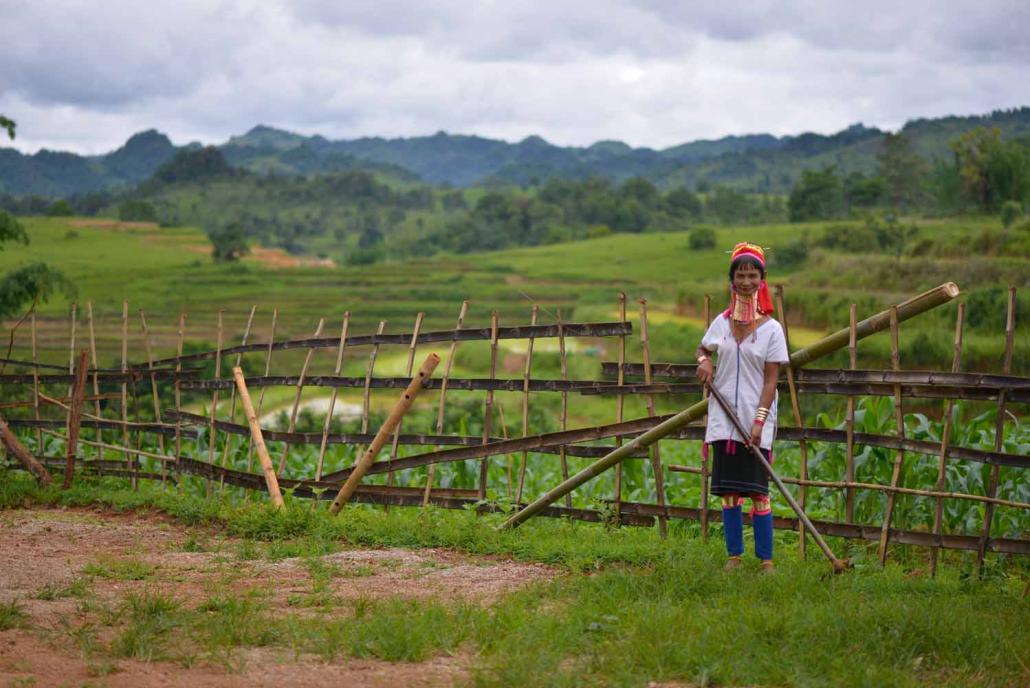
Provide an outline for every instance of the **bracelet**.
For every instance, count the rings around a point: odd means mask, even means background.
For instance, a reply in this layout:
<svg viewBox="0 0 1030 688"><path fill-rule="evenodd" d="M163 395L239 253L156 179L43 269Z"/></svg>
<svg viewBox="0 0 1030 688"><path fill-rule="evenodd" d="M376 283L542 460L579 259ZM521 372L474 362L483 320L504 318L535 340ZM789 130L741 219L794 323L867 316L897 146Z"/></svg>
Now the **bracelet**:
<svg viewBox="0 0 1030 688"><path fill-rule="evenodd" d="M765 422L764 420L756 418L753 424L756 425L760 426L764 426Z"/></svg>
<svg viewBox="0 0 1030 688"><path fill-rule="evenodd" d="M756 412L755 418L763 421L768 417L769 409L765 407L759 407Z"/></svg>
<svg viewBox="0 0 1030 688"><path fill-rule="evenodd" d="M697 364L700 365L705 361L711 361L710 357L706 354L699 355L696 359Z"/></svg>

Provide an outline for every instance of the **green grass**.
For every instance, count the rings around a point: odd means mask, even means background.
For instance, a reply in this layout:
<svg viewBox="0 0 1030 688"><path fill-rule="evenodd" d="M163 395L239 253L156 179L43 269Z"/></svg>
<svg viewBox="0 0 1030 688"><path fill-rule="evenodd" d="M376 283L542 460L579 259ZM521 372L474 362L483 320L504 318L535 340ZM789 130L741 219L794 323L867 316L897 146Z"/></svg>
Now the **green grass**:
<svg viewBox="0 0 1030 688"><path fill-rule="evenodd" d="M17 601L6 602L0 603L0 631L4 631L20 627L25 623L26 616L20 605Z"/></svg>
<svg viewBox="0 0 1030 688"><path fill-rule="evenodd" d="M68 492L42 491L8 480L0 491L3 504L102 502L118 508L161 508L185 523L214 525L261 550L277 543L301 554L311 578L311 594L291 599L285 610L274 609L267 590L241 589L228 578L199 602L144 589L116 601L83 606L85 616L68 634L81 637L97 622L112 626L111 641L89 645L94 663L107 656L177 662L188 667L199 661L239 667L239 649L276 646L296 655L314 654L326 660L351 657L417 662L439 655L469 654L473 684L479 686L593 685L642 686L651 681L692 681L703 685L916 686L930 682L950 686L1014 686L1026 680L1030 637L1012 630L1026 627L1030 613L1017 569L993 566L986 581L969 577L955 562L947 563L936 580L915 576L911 556L882 570L865 563L845 575L829 578L822 560L800 561L780 537L777 575L764 577L752 561L733 575L722 572L724 555L717 537L707 544L683 528L674 528L668 541L640 529L609 530L590 524L536 520L515 531L496 532L497 518L469 513L348 507L337 519L293 501L279 514L260 504L238 504L227 498L205 499L147 487L134 492L118 484L80 485ZM550 581L535 583L486 605L444 599L331 599L329 584L347 573L321 558L329 543L369 546L449 547L477 554L497 554L556 565L568 572ZM22 623L17 604L0 607L14 622Z"/></svg>

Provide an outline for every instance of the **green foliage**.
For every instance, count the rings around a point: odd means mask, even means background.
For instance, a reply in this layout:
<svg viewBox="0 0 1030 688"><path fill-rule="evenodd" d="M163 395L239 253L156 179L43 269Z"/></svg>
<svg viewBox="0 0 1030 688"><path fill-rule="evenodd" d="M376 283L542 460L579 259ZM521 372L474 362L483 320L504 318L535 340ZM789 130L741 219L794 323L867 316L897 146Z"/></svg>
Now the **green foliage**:
<svg viewBox="0 0 1030 688"><path fill-rule="evenodd" d="M838 218L844 214L844 198L842 184L834 166L829 166L820 171L804 170L801 179L792 189L788 202L789 217L791 222Z"/></svg>
<svg viewBox="0 0 1030 688"><path fill-rule="evenodd" d="M212 245L212 256L215 262L235 262L250 251L244 226L237 222L232 222L224 226L217 228L208 228L207 233Z"/></svg>
<svg viewBox="0 0 1030 688"><path fill-rule="evenodd" d="M999 207L1006 201L1015 201L1021 204L1030 199L1030 146L1019 140L1002 141L1000 129L980 127L961 136L951 144L955 155L955 163L964 190L982 210L991 211Z"/></svg>
<svg viewBox="0 0 1030 688"><path fill-rule="evenodd" d="M17 601L0 602L0 631L5 631L19 627L25 622L26 615Z"/></svg>
<svg viewBox="0 0 1030 688"><path fill-rule="evenodd" d="M883 190L890 206L904 211L917 206L922 200L922 188L926 175L927 166L925 161L913 147L910 138L900 131L898 134L887 133L884 137L881 151L877 154L878 172L883 184Z"/></svg>
<svg viewBox="0 0 1030 688"><path fill-rule="evenodd" d="M151 202L140 200L129 199L118 205L118 218L122 221L133 221L156 222L158 218L156 210Z"/></svg>
<svg viewBox="0 0 1030 688"><path fill-rule="evenodd" d="M55 292L59 292L67 298L72 298L76 293L76 288L62 273L41 262L36 262L5 272L0 278L0 317L9 317L18 313L24 304L34 301L46 302Z"/></svg>
<svg viewBox="0 0 1030 688"><path fill-rule="evenodd" d="M52 217L68 217L74 215L74 210L68 201L64 200L58 200L51 204L47 209L46 214Z"/></svg>
<svg viewBox="0 0 1030 688"><path fill-rule="evenodd" d="M0 251L3 247L3 243L10 241L23 244L29 244L28 237L22 224L15 216L5 211L0 210Z"/></svg>
<svg viewBox="0 0 1030 688"><path fill-rule="evenodd" d="M688 244L691 250L706 250L714 248L716 244L716 238L714 230L708 227L696 227L690 231L689 236Z"/></svg>
<svg viewBox="0 0 1030 688"><path fill-rule="evenodd" d="M0 114L0 128L4 129L11 140L15 140L16 122Z"/></svg>
<svg viewBox="0 0 1030 688"><path fill-rule="evenodd" d="M1003 227L1007 229L1023 216L1023 206L1019 201L1013 200L1007 200L1001 205L1000 217Z"/></svg>

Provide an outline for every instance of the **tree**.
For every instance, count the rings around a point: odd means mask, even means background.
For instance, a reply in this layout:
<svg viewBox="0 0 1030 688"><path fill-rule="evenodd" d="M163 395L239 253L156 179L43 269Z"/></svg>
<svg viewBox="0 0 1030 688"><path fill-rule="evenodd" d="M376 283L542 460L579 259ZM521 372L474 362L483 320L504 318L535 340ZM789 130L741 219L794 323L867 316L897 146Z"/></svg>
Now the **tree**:
<svg viewBox="0 0 1030 688"><path fill-rule="evenodd" d="M887 133L884 137L881 151L877 154L878 166L878 175L883 181L886 198L891 207L903 210L907 210L921 202L926 182L927 170L926 162L918 153L913 150L909 139L902 133L895 134Z"/></svg>
<svg viewBox="0 0 1030 688"><path fill-rule="evenodd" d="M213 245L212 257L217 262L234 262L249 252L246 234L242 225L236 222L232 222L220 228L207 228L207 233Z"/></svg>
<svg viewBox="0 0 1030 688"><path fill-rule="evenodd" d="M1022 203L1030 198L1030 146L1020 141L1002 141L1000 129L980 127L964 134L950 144L955 154L955 165L964 190L983 211L993 211L1009 200Z"/></svg>
<svg viewBox="0 0 1030 688"><path fill-rule="evenodd" d="M829 166L820 171L803 170L802 177L792 190L788 200L789 218L791 222L837 218L844 214L844 200L842 184L834 166Z"/></svg>
<svg viewBox="0 0 1030 688"><path fill-rule="evenodd" d="M75 294L75 286L60 272L50 268L42 262L34 262L7 272L0 279L0 318L6 318L19 312L24 304L30 302L46 301L55 291L59 291L70 298ZM16 218L5 211L0 210L0 244L12 241L27 245L29 240L24 228Z"/></svg>
<svg viewBox="0 0 1030 688"><path fill-rule="evenodd" d="M0 128L5 129L10 139L13 140L15 138L16 124L14 121L0 114Z"/></svg>

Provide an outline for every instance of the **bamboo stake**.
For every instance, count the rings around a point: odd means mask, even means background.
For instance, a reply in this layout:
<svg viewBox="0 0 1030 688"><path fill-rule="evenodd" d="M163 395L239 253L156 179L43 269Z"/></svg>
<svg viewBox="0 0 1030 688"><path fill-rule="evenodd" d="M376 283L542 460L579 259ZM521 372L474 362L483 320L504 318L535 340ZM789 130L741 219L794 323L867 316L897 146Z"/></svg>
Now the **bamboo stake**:
<svg viewBox="0 0 1030 688"><path fill-rule="evenodd" d="M622 463L616 465L614 476L614 517L616 525L621 525L622 495ZM626 339L624 334L619 334L618 339L618 363L617 386L621 387L625 384ZM618 297L618 310L620 323L626 323L626 296L625 292L620 291ZM626 397L622 394L617 394L616 422L621 423L624 418L624 402ZM615 448L622 446L622 438L618 436L615 440Z"/></svg>
<svg viewBox="0 0 1030 688"><path fill-rule="evenodd" d="M309 365L315 350L314 348L309 348L306 353L297 385L297 389L292 407L288 425L288 432L293 432L296 426L296 422L298 415L305 379ZM281 477L287 460L290 449L290 445L285 442L284 447L277 470L277 476ZM325 318L320 318L318 322L314 337L316 338L320 336L325 323Z"/></svg>
<svg viewBox="0 0 1030 688"><path fill-rule="evenodd" d="M165 454L161 454L109 444L107 443L99 443L79 438L78 443L86 446L116 450L120 452L127 451L134 456L138 456L152 458L164 462L174 461L174 459ZM63 440L67 440L67 435L53 430L43 429L44 434L59 438Z"/></svg>
<svg viewBox="0 0 1030 688"><path fill-rule="evenodd" d="M424 312L419 311L416 316L409 348L405 371L405 377L411 377L413 370L413 365L416 352L418 335L420 331L424 316ZM391 461L396 459L398 455L399 437L403 422L402 418L394 430L389 457ZM387 486L393 486L394 482L394 474L392 470L387 473Z"/></svg>
<svg viewBox="0 0 1030 688"><path fill-rule="evenodd" d="M513 496L513 457L511 453L506 453L507 463L507 497L510 502ZM509 439L509 435L504 417L503 408L503 404L498 401L497 408L498 414L501 427L503 440L506 441Z"/></svg>
<svg viewBox="0 0 1030 688"><path fill-rule="evenodd" d="M70 326L69 364L69 374L74 374L75 370L75 350L77 322L77 305L74 301L71 305ZM68 397L73 396L75 382L73 380L69 385Z"/></svg>
<svg viewBox="0 0 1030 688"><path fill-rule="evenodd" d="M700 524L703 542L707 542L709 534L709 515L708 511L710 466L707 448L704 444L706 440L702 439L701 470ZM706 332L711 323L711 297L707 293L704 297L703 314ZM708 399L708 390L706 386L702 391L702 399ZM701 422L707 429L708 417L706 413Z"/></svg>
<svg viewBox="0 0 1030 688"><path fill-rule="evenodd" d="M496 366L498 346L498 333L499 323L498 314L495 309L491 315L491 331L490 344L491 358L489 372L492 377L496 375ZM487 390L484 412L483 443L489 443L492 432L494 395L492 390ZM487 499L487 488L489 464L489 458L484 456L480 463L480 471L477 498L481 501ZM511 456L508 454L508 481L507 492L509 500L511 496ZM506 428L503 428L503 415L501 416L502 432L506 432ZM442 425L438 429L438 434L442 432ZM443 409L441 396L441 414ZM447 379L445 374L444 385ZM451 345L455 346L457 341ZM459 320L459 330L461 325Z"/></svg>
<svg viewBox="0 0 1030 688"><path fill-rule="evenodd" d="M1010 287L1008 291L1006 326L1006 339L1003 363L1003 374L1009 375L1011 371L1014 348L1016 295L1016 287ZM977 555L977 569L981 577L983 573L983 567L993 519L994 511L993 505L988 503L985 511ZM1004 433L1004 425L1006 406L1006 394L1003 389L999 394L997 416L995 430L995 451L999 452L1003 449ZM999 466L993 465L991 469L987 492L987 496L995 498L999 480Z"/></svg>
<svg viewBox="0 0 1030 688"><path fill-rule="evenodd" d="M128 300L123 298L122 319L121 358L121 372L125 373L128 369ZM122 439L125 448L129 447L128 403L127 396L127 379L121 383L121 405ZM136 470L135 461L128 452L123 452L127 464L132 471L131 486L134 491L138 488L138 481L135 474Z"/></svg>
<svg viewBox="0 0 1030 688"><path fill-rule="evenodd" d="M896 493L889 491L886 505L879 545L879 560L881 568L885 565L889 540L889 531L893 515L896 497ZM900 370L898 314L896 307L892 307L890 313L891 357L892 370ZM902 392L900 384L894 384L895 418L898 437L903 440L905 435ZM893 466L890 486L894 488L898 486L904 461L904 448L899 448Z"/></svg>
<svg viewBox="0 0 1030 688"><path fill-rule="evenodd" d="M218 405L219 389L215 388L212 393L212 398L209 421L208 456L208 464L215 465L216 414ZM215 381L221 379L221 353L223 341L224 325L223 319L224 313L223 309L217 312L216 357L214 376ZM210 479L207 483L208 494L210 495Z"/></svg>
<svg viewBox="0 0 1030 688"><path fill-rule="evenodd" d="M660 455L659 444L655 442L649 446L650 461L654 475L657 504L665 510L658 518L659 534L663 540L667 537L667 514L664 484L664 477ZM652 380L651 361L650 356L646 302L646 298L640 298L638 302L640 307L640 319L642 356L643 360L645 384L651 385ZM657 415L654 394L645 395L648 416L653 417Z"/></svg>
<svg viewBox="0 0 1030 688"><path fill-rule="evenodd" d="M141 324L141 328L149 369L153 370L153 353L147 325L144 310L140 308L139 313ZM151 389L153 401L153 410L156 422L162 422L162 418L159 393L155 375L151 373ZM165 451L164 436L159 434L158 437L159 448L162 455ZM162 462L161 469L164 482L165 465Z"/></svg>
<svg viewBox="0 0 1030 688"><path fill-rule="evenodd" d="M331 394L330 401L324 422L316 473L316 481L321 481L328 438L339 390L334 387ZM345 349L350 317L350 310L344 313L334 370L334 375L339 375L341 371Z"/></svg>
<svg viewBox="0 0 1030 688"><path fill-rule="evenodd" d="M943 426L941 440L941 446L938 458L938 475L935 488L937 492L943 492L946 485L946 458L950 440L954 400L949 398L946 402L942 422ZM958 303L954 344L954 351L951 372L956 373L960 371L962 342L962 332L965 310L965 303ZM938 496L935 503L934 518L932 529L933 535L941 535L943 516L943 498ZM936 576L939 551L939 546L933 546L930 551L930 560L929 565L931 578Z"/></svg>
<svg viewBox="0 0 1030 688"><path fill-rule="evenodd" d="M4 418L0 415L0 439L9 452L15 456L22 464L36 479L41 486L46 487L52 483L52 478L49 473L37 460L32 454L18 439L8 426Z"/></svg>
<svg viewBox="0 0 1030 688"><path fill-rule="evenodd" d="M800 407L800 401L793 369L789 363L785 367L793 415L796 426L803 430L804 426L803 418ZM790 343L789 332L784 305L782 285L776 285L775 290L776 308L780 314L787 350L790 351ZM803 437L799 442L800 459L799 472L799 478L804 481L808 479L808 461L807 442ZM806 556L806 533L803 524L799 524L799 556L803 561ZM799 489L798 502L801 509L805 508L807 500L807 487L803 486Z"/></svg>
<svg viewBox="0 0 1030 688"><path fill-rule="evenodd" d="M242 369L238 366L233 368L233 375L248 422L251 433L270 497L274 506L278 509L284 508L284 502L280 490L276 473L263 438L257 415L247 389Z"/></svg>
<svg viewBox="0 0 1030 688"><path fill-rule="evenodd" d="M33 411L35 420L40 420L40 400L39 377L36 322L35 309L33 308L30 314L31 349L33 385ZM36 433L37 445L37 449L40 455L44 455L42 432L38 428Z"/></svg>
<svg viewBox="0 0 1030 688"><path fill-rule="evenodd" d="M266 357L265 376L269 376L273 348L277 324L278 308L273 308L271 328ZM248 463L247 472L253 472L253 437L248 438ZM262 411L266 388L262 386L259 396L256 412L259 418Z"/></svg>
<svg viewBox="0 0 1030 688"><path fill-rule="evenodd" d="M561 319L561 313L560 308L557 312L560 367L562 381L568 381L568 375L565 342L564 332ZM560 417L559 422L561 431L565 431L567 427L568 392L564 390L561 393ZM559 448L560 469L563 481L568 479L569 475L566 451L566 447L563 443ZM565 495L565 504L567 508L572 508L572 500L571 493Z"/></svg>
<svg viewBox="0 0 1030 688"><path fill-rule="evenodd" d="M176 413L175 434L175 459L177 463L181 455L181 413L182 411L180 382L177 376L174 386L174 400ZM180 312L177 331L176 362L175 370L179 374L182 370L182 363L181 358L183 353L186 315L184 312Z"/></svg>
<svg viewBox="0 0 1030 688"><path fill-rule="evenodd" d="M101 416L99 384L97 369L98 367L98 361L95 340L94 320L92 302L87 300L87 321L91 362L94 372L92 380L92 384L94 400L94 410L96 418ZM103 442L103 434L100 425L96 424L95 437L98 442ZM103 452L98 452L98 458L103 460Z"/></svg>
<svg viewBox="0 0 1030 688"><path fill-rule="evenodd" d="M529 383L531 372L534 343L534 337L528 338L527 352L523 380L522 419L522 437L528 436L529 397L530 399ZM516 502L521 505L528 459L528 451L522 451L516 494ZM531 327L537 324L538 306L534 304L531 311Z"/></svg>
<svg viewBox="0 0 1030 688"><path fill-rule="evenodd" d="M439 398L436 425L436 435L442 435L444 426L446 393L458 342L456 337L450 344L448 356L441 382L441 389ZM429 502L435 474L435 464L429 464L427 471L427 477L423 495L423 507L427 506ZM464 319L467 313L469 301L463 300L457 320L456 330L460 330L463 326ZM489 408L492 404L493 394L492 390L487 390L487 410L484 423L489 425L490 419ZM491 365L491 377L494 377L496 356L494 354ZM492 331L496 336L496 312L494 312L493 319L494 325ZM489 434L484 428L484 436L488 438ZM496 339L494 339L494 351L496 351Z"/></svg>
<svg viewBox="0 0 1030 688"><path fill-rule="evenodd" d="M364 475L375 460L377 454L384 445L393 429L399 424L405 412L410 408L422 386L424 381L430 377L441 359L434 353L429 353L418 372L400 398L364 454L355 465L353 470L339 491L329 510L330 514L336 514L355 492Z"/></svg>
<svg viewBox="0 0 1030 688"><path fill-rule="evenodd" d="M707 412L708 400L702 400L662 422L623 446L619 447L543 495L505 521L500 528L515 527L537 514L563 495L604 472L640 449L699 418ZM896 307L898 319L905 320L954 299L959 293L958 286L949 282L907 300ZM790 362L793 367L798 368L809 362L843 347L849 338L846 328L790 355ZM859 339L884 329L889 321L889 312L881 312L859 323L856 330Z"/></svg>
<svg viewBox="0 0 1030 688"><path fill-rule="evenodd" d="M845 469L845 480L852 483L855 479L854 452L855 414L855 399L853 395L848 395L846 410L846 446ZM857 364L857 344L856 335L857 313L857 304L851 303L849 309L849 338L848 349L850 370L856 370ZM855 491L849 487L845 496L845 519L847 523L854 523L854 511Z"/></svg>
<svg viewBox="0 0 1030 688"><path fill-rule="evenodd" d="M251 330L257 306L252 305L241 341L241 346L246 346ZM221 465L223 468L227 466L229 454L232 442L232 435L228 435L223 446L223 451ZM230 422L235 422L236 400L236 391L234 386L230 391L230 411L229 418ZM242 367L243 352L237 354L234 367ZM224 479L220 482L220 486L224 483Z"/></svg>
<svg viewBox="0 0 1030 688"><path fill-rule="evenodd" d="M72 398L68 414L67 430L66 459L63 484L63 490L71 487L74 475L74 464L76 455L82 409L84 401L86 380L87 376L89 351L85 348L81 353L78 367L75 373L75 379L73 386Z"/></svg>

